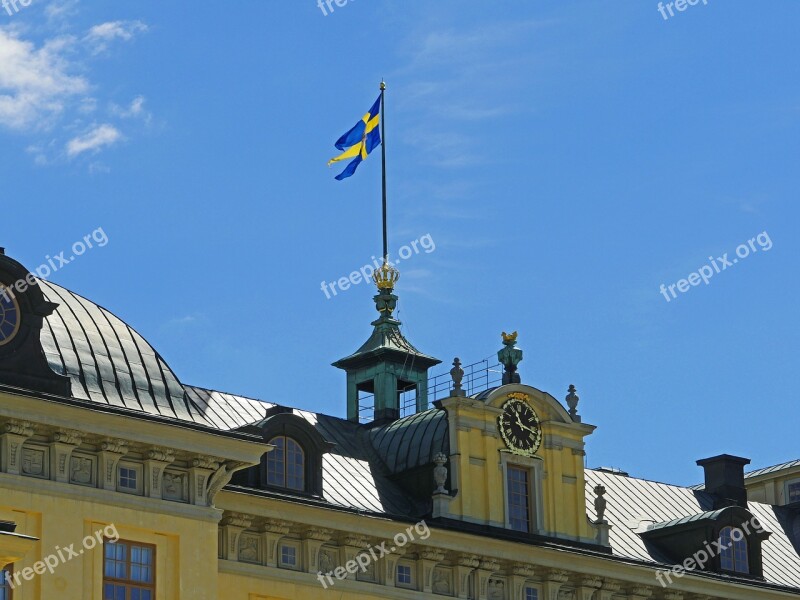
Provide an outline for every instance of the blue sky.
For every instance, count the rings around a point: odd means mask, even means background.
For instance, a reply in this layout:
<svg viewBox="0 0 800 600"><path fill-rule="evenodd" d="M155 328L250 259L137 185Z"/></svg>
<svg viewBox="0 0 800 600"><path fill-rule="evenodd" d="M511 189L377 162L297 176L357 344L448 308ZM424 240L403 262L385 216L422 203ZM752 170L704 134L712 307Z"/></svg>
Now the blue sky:
<svg viewBox="0 0 800 600"><path fill-rule="evenodd" d="M36 0L10 15L0 8L0 197L4 210L1 246L31 269L101 227L109 239L50 277L113 311L140 331L162 354L184 382L344 416L344 375L329 363L352 352L367 338L374 313L370 287L360 284L327 299L319 285L349 275L380 253L380 161L373 155L343 184L324 163L336 153L332 143L370 107L385 77L391 247L396 249L429 233L436 246L401 263L399 315L411 342L448 365L456 355L466 364L493 355L501 346L500 331L519 330L522 380L563 400L569 383L578 386L584 420L599 426L588 445L588 464L620 467L640 477L690 484L702 478L694 460L724 452L750 457L757 467L797 458L798 298L797 173L800 101L796 34L800 5L790 0L762 3L709 0L664 20L653 1L501 2L353 0L325 16L314 0L225 3L113 3ZM748 257L669 301L659 292L765 232L771 247L751 245Z"/></svg>

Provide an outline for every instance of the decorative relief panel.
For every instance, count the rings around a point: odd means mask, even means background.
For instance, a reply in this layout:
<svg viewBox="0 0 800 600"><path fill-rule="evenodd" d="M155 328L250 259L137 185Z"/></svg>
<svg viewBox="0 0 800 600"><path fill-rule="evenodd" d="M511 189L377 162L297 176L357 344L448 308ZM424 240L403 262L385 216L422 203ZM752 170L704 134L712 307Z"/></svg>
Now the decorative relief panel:
<svg viewBox="0 0 800 600"><path fill-rule="evenodd" d="M369 557L369 559L366 564L365 570L363 572L360 568L357 572L357 580L376 583L378 580L377 575L377 571L376 562Z"/></svg>
<svg viewBox="0 0 800 600"><path fill-rule="evenodd" d="M239 543L239 561L257 564L261 564L261 553L259 535L243 533L240 538Z"/></svg>
<svg viewBox="0 0 800 600"><path fill-rule="evenodd" d="M338 549L330 547L324 547L320 550L319 559L319 568L322 573L328 573L333 572L338 565L337 557L338 555Z"/></svg>
<svg viewBox="0 0 800 600"><path fill-rule="evenodd" d="M188 477L186 473L182 473L171 471L165 471L162 478L162 496L164 499L181 502L188 502Z"/></svg>
<svg viewBox="0 0 800 600"><path fill-rule="evenodd" d="M27 447L23 448L21 469L23 474L35 477L48 478L48 460L47 449L34 447L34 448Z"/></svg>
<svg viewBox="0 0 800 600"><path fill-rule="evenodd" d="M432 579L432 590L434 594L448 595L452 595L454 587L453 584L453 578L452 571L449 569L441 567L434 568Z"/></svg>
<svg viewBox="0 0 800 600"><path fill-rule="evenodd" d="M94 456L73 453L70 460L69 481L75 484L90 486L96 486L96 464L97 458Z"/></svg>
<svg viewBox="0 0 800 600"><path fill-rule="evenodd" d="M501 579L495 579L493 578L489 580L487 592L487 596L488 600L505 600L505 581Z"/></svg>

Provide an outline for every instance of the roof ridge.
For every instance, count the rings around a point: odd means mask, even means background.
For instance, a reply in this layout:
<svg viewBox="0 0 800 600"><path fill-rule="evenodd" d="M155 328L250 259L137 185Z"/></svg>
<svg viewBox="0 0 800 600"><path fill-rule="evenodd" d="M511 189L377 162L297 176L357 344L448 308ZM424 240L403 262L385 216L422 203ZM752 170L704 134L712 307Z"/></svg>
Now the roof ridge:
<svg viewBox="0 0 800 600"><path fill-rule="evenodd" d="M745 477L750 477L767 472L778 471L789 467L800 466L800 458L784 462L755 469L750 470L745 472Z"/></svg>
<svg viewBox="0 0 800 600"><path fill-rule="evenodd" d="M662 485L675 488L686 489L692 491L697 491L694 486L682 485L640 477L635 477L631 475L624 475L612 473L600 469L603 469L599 467L591 468L593 467L585 467L585 470L610 475L617 477Z"/></svg>

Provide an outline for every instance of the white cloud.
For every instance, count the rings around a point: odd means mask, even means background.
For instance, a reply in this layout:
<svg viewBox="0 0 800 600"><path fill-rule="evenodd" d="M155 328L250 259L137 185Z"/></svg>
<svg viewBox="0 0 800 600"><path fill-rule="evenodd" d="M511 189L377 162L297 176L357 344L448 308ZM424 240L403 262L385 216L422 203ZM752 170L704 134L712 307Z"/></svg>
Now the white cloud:
<svg viewBox="0 0 800 600"><path fill-rule="evenodd" d="M47 128L64 110L69 101L86 93L90 85L84 77L72 74L72 65L64 56L74 42L74 38L62 37L50 39L39 49L31 42L20 39L15 33L0 29L0 124L15 129L24 129L30 126L37 128Z"/></svg>
<svg viewBox="0 0 800 600"><path fill-rule="evenodd" d="M86 152L96 152L105 147L110 146L120 141L123 137L119 130L108 124L104 124L95 127L87 133L81 136L75 137L68 142L66 148L68 157L72 158Z"/></svg>
<svg viewBox="0 0 800 600"><path fill-rule="evenodd" d="M93 48L93 53L98 54L106 51L111 42L116 40L129 41L133 39L136 34L146 32L148 29L147 25L140 21L112 21L93 26L84 38Z"/></svg>
<svg viewBox="0 0 800 600"><path fill-rule="evenodd" d="M100 162L93 162L88 166L88 171L91 175L100 174L105 174L110 172L110 168L106 165Z"/></svg>
<svg viewBox="0 0 800 600"><path fill-rule="evenodd" d="M144 96L139 95L132 100L128 107L122 107L115 104L112 104L110 109L112 114L126 119L135 118L142 119L144 122L149 124L152 118L152 114L144 108L145 100Z"/></svg>
<svg viewBox="0 0 800 600"><path fill-rule="evenodd" d="M421 149L420 161L442 168L466 168L493 160L466 124L501 120L511 114L529 113L535 110L531 103L521 103L516 93L527 74L536 73L543 60L535 42L538 30L551 26L552 22L535 20L517 21L504 20L500 22L487 22L468 30L423 28L405 40L400 51L405 58L405 65L395 73L409 82L404 99L404 110L414 118L403 129L404 143ZM422 139L426 140L425 146L419 144Z"/></svg>
<svg viewBox="0 0 800 600"><path fill-rule="evenodd" d="M153 115L146 109L144 96L134 95L129 104L116 105L108 95L106 81L92 81L93 58L107 50L114 43L127 42L149 29L142 21L111 21L98 24L78 34L74 34L73 17L79 10L79 0L53 0L45 4L41 22L35 28L14 24L0 27L0 129L5 128L27 138L23 143L26 152L37 165L53 165L86 154L95 154L124 140L119 123L123 120L137 120L149 128ZM107 167L97 163L89 172L99 172ZM130 123L128 129L136 129L135 123Z"/></svg>
<svg viewBox="0 0 800 600"><path fill-rule="evenodd" d="M55 24L59 24L70 17L77 13L78 0L54 0L45 6L44 13L48 23L52 25Z"/></svg>

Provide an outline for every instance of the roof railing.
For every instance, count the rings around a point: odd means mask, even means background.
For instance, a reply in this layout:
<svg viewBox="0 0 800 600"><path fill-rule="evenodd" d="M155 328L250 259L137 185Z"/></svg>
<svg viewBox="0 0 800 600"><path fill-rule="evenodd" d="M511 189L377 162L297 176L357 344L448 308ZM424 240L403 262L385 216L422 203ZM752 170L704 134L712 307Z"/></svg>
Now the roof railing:
<svg viewBox="0 0 800 600"><path fill-rule="evenodd" d="M501 384L503 367L496 361L496 357L492 356L468 365L462 365L464 372L462 387L468 396L474 395ZM452 378L448 372L433 376L428 379L428 403L450 396L453 385ZM417 400L416 387L412 385L400 391L400 407L401 417L406 417L415 413ZM359 422L363 423L372 422L374 413L374 395L370 394L359 397Z"/></svg>

